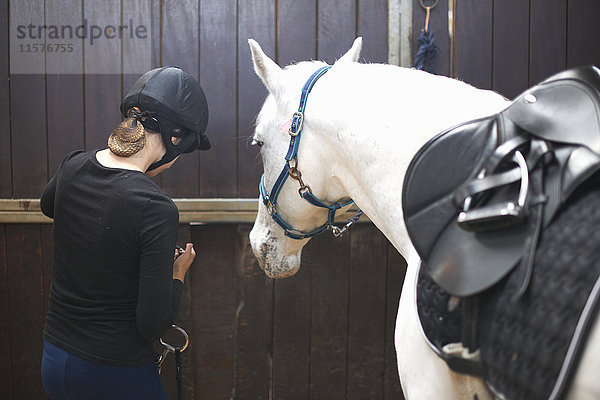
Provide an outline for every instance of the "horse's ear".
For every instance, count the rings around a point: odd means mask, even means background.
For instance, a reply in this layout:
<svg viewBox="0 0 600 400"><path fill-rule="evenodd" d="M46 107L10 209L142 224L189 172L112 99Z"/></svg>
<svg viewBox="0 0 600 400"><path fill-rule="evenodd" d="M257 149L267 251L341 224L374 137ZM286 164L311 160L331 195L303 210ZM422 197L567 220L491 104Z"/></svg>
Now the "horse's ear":
<svg viewBox="0 0 600 400"><path fill-rule="evenodd" d="M265 54L259 44L254 39L248 39L248 41L252 55L255 73L259 76L270 93L274 93L279 76L282 70L276 63Z"/></svg>
<svg viewBox="0 0 600 400"><path fill-rule="evenodd" d="M357 62L359 58L362 47L362 37L357 37L349 51L344 54L339 60L337 60L335 64L339 64Z"/></svg>

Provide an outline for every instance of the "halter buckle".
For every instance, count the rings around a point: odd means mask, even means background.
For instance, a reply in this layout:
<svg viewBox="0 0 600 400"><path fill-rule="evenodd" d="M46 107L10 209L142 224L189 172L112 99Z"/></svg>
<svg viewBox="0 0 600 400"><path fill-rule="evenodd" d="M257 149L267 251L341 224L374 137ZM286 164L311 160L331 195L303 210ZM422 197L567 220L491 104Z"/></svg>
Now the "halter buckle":
<svg viewBox="0 0 600 400"><path fill-rule="evenodd" d="M273 216L273 214L277 214L276 204L271 203L270 199L267 198L267 202L266 205L267 211L269 214L269 215Z"/></svg>
<svg viewBox="0 0 600 400"><path fill-rule="evenodd" d="M298 189L298 193L299 193L301 197L304 197L304 194L308 192L311 193L312 193L312 191L309 185L303 185Z"/></svg>
<svg viewBox="0 0 600 400"><path fill-rule="evenodd" d="M303 120L304 116L303 113L296 111L293 115L291 124L288 132L290 136L296 136L301 132L303 124Z"/></svg>

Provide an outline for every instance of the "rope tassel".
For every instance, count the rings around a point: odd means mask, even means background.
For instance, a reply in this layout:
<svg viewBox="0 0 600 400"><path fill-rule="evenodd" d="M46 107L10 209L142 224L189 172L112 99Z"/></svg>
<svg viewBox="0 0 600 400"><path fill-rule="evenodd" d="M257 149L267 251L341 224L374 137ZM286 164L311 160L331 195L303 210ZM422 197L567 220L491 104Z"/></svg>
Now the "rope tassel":
<svg viewBox="0 0 600 400"><path fill-rule="evenodd" d="M425 6L421 0L421 4L426 11L425 26L417 42L419 46L418 52L415 57L414 68L432 73L434 73L434 67L439 50L435 44L435 40L432 31L429 30L429 25L431 9L437 5L437 1L431 6Z"/></svg>
<svg viewBox="0 0 600 400"><path fill-rule="evenodd" d="M434 74L434 67L438 54L439 50L435 44L435 40L432 32L424 30L418 39L418 43L419 47L415 60L414 67L417 69L426 71Z"/></svg>

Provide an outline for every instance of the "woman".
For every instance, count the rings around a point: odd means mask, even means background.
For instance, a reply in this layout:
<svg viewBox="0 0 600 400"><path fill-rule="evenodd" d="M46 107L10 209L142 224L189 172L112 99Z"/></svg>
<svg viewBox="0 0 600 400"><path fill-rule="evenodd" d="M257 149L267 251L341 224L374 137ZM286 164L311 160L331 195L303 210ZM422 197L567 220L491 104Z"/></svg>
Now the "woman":
<svg viewBox="0 0 600 400"><path fill-rule="evenodd" d="M42 362L42 379L45 390L51 399L167 399L155 366L156 356L151 344L170 328L176 316L186 274L195 256L193 245L188 243L183 254L174 253L178 228L178 211L172 200L149 179L170 167L181 154L200 149L209 150L210 143L204 133L208 118L208 109L203 91L195 79L176 67L164 67L147 72L134 85L121 104L121 111L125 119L110 135L107 149L87 152L76 151L67 155L41 196L41 210L54 220L54 256L52 285L44 335L44 354Z"/></svg>

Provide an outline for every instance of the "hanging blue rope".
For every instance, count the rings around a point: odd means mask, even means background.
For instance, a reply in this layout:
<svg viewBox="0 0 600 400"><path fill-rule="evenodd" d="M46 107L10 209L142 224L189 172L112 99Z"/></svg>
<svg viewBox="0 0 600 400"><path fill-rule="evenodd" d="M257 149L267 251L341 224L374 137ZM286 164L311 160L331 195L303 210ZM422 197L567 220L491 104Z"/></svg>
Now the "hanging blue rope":
<svg viewBox="0 0 600 400"><path fill-rule="evenodd" d="M419 49L415 57L414 64L413 66L417 69L426 71L434 74L434 68L439 50L435 44L435 40L432 32L429 28L430 14L432 9L436 7L439 0L435 0L430 6L426 6L423 0L419 0L420 4L426 11L425 25L418 40Z"/></svg>
<svg viewBox="0 0 600 400"><path fill-rule="evenodd" d="M418 39L419 48L415 57L414 66L417 69L426 71L431 73L435 72L434 66L438 55L439 49L435 44L435 40L431 30L424 30Z"/></svg>

